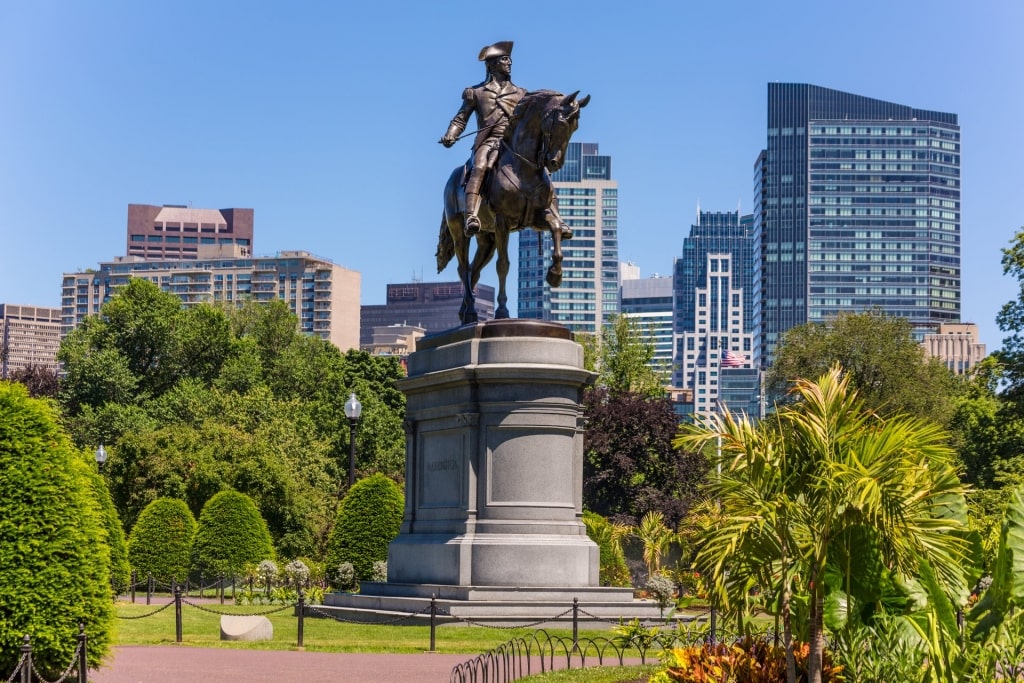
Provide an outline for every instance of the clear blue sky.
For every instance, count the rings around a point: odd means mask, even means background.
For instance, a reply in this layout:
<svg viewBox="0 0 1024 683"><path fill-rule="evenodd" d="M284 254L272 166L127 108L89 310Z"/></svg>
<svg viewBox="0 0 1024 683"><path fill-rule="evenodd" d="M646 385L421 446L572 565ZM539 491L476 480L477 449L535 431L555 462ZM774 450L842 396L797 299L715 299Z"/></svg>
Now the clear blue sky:
<svg viewBox="0 0 1024 683"><path fill-rule="evenodd" d="M515 40L513 79L522 86L592 94L575 140L596 142L611 156L620 191L620 258L640 264L643 276L669 274L697 210L751 210L755 155L765 144L767 82L806 82L921 108L956 112L962 128L962 319L977 322L991 351L1003 338L993 321L1001 304L1017 295L1015 283L1001 275L1000 251L1024 222L1024 52L1021 48L1024 3L1014 0L980 2L868 0L857 2L500 2L293 2L283 3L0 0L0 302L59 306L61 273L83 269L123 253L128 203L255 208L257 254L302 248L362 273L362 303L383 304L387 282L455 280L454 266L437 276L434 260L444 180L469 153L468 139L450 150L436 144L459 105L462 88L482 80L478 49L497 40ZM493 267L483 280L494 285Z"/></svg>

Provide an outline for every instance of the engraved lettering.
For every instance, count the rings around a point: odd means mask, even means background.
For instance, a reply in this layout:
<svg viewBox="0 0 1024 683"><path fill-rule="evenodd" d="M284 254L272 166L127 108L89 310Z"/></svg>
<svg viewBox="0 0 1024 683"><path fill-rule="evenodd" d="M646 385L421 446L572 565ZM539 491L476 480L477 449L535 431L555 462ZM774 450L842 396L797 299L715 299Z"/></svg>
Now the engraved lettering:
<svg viewBox="0 0 1024 683"><path fill-rule="evenodd" d="M427 463L427 471L431 472L452 471L458 471L458 462L453 458L449 458L447 459L431 461Z"/></svg>

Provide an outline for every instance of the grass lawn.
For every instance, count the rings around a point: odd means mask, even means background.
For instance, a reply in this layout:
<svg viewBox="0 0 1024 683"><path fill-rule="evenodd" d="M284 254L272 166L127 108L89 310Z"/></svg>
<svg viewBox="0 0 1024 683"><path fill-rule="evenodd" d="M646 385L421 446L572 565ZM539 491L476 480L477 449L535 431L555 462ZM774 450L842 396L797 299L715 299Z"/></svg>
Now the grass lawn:
<svg viewBox="0 0 1024 683"><path fill-rule="evenodd" d="M199 607L187 604L182 604L182 644L188 646L251 649L296 649L298 620L292 606L282 610L277 606L197 603ZM327 652L404 653L418 653L430 650L430 629L428 624L395 625L353 624L307 616L304 620L304 646L306 650ZM121 602L116 605L115 645L153 645L174 644L176 640L174 604L160 610L161 605L149 605ZM514 638L527 636L535 632L534 628L515 629L439 624L436 630L436 651L448 653L480 654ZM219 614L253 614L278 610L266 615L273 625L275 637L270 641L254 642L220 641ZM610 638L615 635L609 630L580 630L580 638ZM571 629L547 629L548 634L571 639Z"/></svg>
<svg viewBox="0 0 1024 683"><path fill-rule="evenodd" d="M643 683L660 668L656 665L643 666L609 667L594 667L582 669L563 670L530 676L518 680L522 683Z"/></svg>

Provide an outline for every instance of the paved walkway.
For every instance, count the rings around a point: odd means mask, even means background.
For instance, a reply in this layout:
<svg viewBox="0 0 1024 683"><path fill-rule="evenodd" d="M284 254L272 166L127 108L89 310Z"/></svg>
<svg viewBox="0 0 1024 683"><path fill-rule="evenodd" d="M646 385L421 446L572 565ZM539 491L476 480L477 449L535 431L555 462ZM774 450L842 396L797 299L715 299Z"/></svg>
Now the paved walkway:
<svg viewBox="0 0 1024 683"><path fill-rule="evenodd" d="M116 646L107 666L89 674L90 683L203 683L218 682L273 683L289 682L318 683L447 683L452 667L473 657L466 654L377 654L250 650L171 646Z"/></svg>

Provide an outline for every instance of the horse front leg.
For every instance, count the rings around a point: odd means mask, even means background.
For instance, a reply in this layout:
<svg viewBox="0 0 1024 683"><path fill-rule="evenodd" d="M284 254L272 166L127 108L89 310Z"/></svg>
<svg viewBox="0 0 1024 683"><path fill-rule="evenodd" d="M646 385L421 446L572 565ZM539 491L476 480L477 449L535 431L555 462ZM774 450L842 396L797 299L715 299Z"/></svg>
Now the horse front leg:
<svg viewBox="0 0 1024 683"><path fill-rule="evenodd" d="M560 287L563 274L562 267L563 256L561 246L562 232L557 220L550 229L552 240L552 261L546 275L546 281L552 287Z"/></svg>
<svg viewBox="0 0 1024 683"><path fill-rule="evenodd" d="M497 273L499 286L497 300L498 306L495 312L495 319L506 319L510 317L507 305L506 278L510 269L510 260L508 251L509 237L509 231L504 220L498 218L496 222L494 235L497 251L496 273Z"/></svg>
<svg viewBox="0 0 1024 683"><path fill-rule="evenodd" d="M474 289L472 281L472 267L469 261L468 252L469 239L465 237L460 220L449 224L449 231L455 244L455 251L458 261L458 274L463 287L463 298L459 313L460 323L464 325L478 322L478 315L476 311Z"/></svg>

